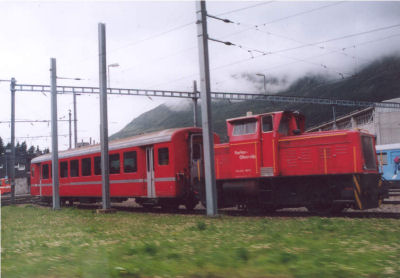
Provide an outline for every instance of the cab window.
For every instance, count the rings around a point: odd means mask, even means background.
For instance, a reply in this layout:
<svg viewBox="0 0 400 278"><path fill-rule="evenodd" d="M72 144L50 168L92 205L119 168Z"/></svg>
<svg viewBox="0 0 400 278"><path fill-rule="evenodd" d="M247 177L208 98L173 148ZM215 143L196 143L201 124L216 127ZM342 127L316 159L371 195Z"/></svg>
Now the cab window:
<svg viewBox="0 0 400 278"><path fill-rule="evenodd" d="M264 116L262 119L262 131L265 132L269 132L273 130L273 125L272 116L268 115L270 116Z"/></svg>
<svg viewBox="0 0 400 278"><path fill-rule="evenodd" d="M255 134L256 132L256 123L257 123L256 119L248 119L250 120L238 121L233 123L233 135L235 136L244 135Z"/></svg>
<svg viewBox="0 0 400 278"><path fill-rule="evenodd" d="M285 135L289 135L289 122L290 118L285 116L283 116L280 122L279 128L278 130L280 134Z"/></svg>

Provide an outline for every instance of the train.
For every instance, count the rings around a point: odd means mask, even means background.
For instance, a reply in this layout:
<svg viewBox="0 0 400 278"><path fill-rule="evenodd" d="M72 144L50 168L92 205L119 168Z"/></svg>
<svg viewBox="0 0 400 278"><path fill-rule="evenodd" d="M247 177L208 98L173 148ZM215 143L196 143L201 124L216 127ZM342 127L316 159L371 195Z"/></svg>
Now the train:
<svg viewBox="0 0 400 278"><path fill-rule="evenodd" d="M390 187L395 187L400 188L400 143L394 143L396 144L391 144L377 145L376 148L379 164L379 169L382 174L382 177L392 186Z"/></svg>
<svg viewBox="0 0 400 278"><path fill-rule="evenodd" d="M8 178L0 178L0 195L5 195L10 193L11 191L11 187L10 182Z"/></svg>
<svg viewBox="0 0 400 278"><path fill-rule="evenodd" d="M339 212L347 208L366 209L379 207L385 195L375 149L375 136L359 130L350 130L311 132L305 132L305 117L298 112L290 111L280 111L255 115L248 112L245 116L226 120L228 137L228 142L222 144L218 135L214 134L214 157L216 181L217 203L219 208L233 207L268 211L290 207L305 207L312 212L325 213ZM170 209L183 205L190 211L200 202L205 204L204 162L202 134L202 128L186 127L153 132L122 139L109 141L110 191L111 200L116 202L132 198L139 204L146 207L159 206ZM96 202L102 199L101 180L100 145L90 145L74 149L59 152L59 194L62 202ZM46 154L33 159L31 163L31 194L46 200L52 200L51 154Z"/></svg>

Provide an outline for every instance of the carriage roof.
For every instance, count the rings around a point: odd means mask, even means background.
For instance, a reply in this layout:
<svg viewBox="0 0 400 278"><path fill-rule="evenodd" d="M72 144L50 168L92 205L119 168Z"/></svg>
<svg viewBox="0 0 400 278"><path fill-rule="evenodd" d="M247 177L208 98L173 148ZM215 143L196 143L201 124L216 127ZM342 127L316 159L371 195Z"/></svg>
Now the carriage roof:
<svg viewBox="0 0 400 278"><path fill-rule="evenodd" d="M177 133L187 131L196 131L198 132L202 130L198 128L174 128L155 132L147 133L125 138L113 140L109 142L109 151L137 146L143 146L150 145L158 143L167 142L171 141L173 136ZM100 143L95 145L90 145L77 148L69 150L61 151L59 153L59 159L67 158L77 156L87 155L100 152ZM51 160L52 158L51 153L49 153L32 159L31 163L38 163Z"/></svg>

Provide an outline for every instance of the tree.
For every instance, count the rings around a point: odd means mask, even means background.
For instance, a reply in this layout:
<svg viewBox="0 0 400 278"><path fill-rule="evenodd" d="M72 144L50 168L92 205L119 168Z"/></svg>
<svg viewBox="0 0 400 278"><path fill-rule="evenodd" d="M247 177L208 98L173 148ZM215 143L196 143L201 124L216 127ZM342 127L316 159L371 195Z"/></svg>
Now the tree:
<svg viewBox="0 0 400 278"><path fill-rule="evenodd" d="M28 149L28 154L29 156L33 156L35 152L35 148L36 147L32 146Z"/></svg>
<svg viewBox="0 0 400 278"><path fill-rule="evenodd" d="M20 151L22 154L26 154L27 150L27 146L26 141L25 141L21 143L20 147Z"/></svg>
<svg viewBox="0 0 400 278"><path fill-rule="evenodd" d="M0 154L4 153L5 151L4 143L1 137L0 138Z"/></svg>

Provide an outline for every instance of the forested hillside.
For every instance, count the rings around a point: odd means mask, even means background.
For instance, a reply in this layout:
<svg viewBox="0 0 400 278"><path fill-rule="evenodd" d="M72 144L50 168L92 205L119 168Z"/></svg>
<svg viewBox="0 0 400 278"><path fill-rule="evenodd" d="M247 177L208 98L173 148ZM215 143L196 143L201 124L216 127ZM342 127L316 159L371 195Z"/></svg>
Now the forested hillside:
<svg viewBox="0 0 400 278"><path fill-rule="evenodd" d="M376 102L394 98L400 97L400 56L391 56L376 61L365 67L352 77L337 81L333 81L323 76L305 76L297 80L287 89L277 94L285 95L343 99L356 100L372 101ZM214 131L218 133L224 141L226 132L225 119L245 115L246 111L251 111L255 114L273 111L284 110L298 110L306 116L308 128L309 127L332 119L332 107L324 105L275 103L260 101L242 101L238 102L218 101L212 102L212 110L214 125ZM147 132L176 127L184 127L193 125L193 113L191 109L180 109L178 112L166 105L161 105L145 113L144 113L132 121L120 131L110 137L113 139L121 138ZM337 115L341 115L356 109L347 107L336 107Z"/></svg>

